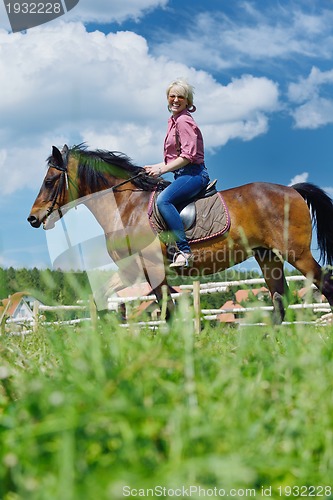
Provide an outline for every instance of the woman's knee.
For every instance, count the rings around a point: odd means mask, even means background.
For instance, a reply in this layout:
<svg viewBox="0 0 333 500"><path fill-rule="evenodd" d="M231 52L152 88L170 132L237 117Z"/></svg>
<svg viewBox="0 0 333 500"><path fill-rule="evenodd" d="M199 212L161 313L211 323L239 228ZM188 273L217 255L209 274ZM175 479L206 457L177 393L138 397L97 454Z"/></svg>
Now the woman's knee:
<svg viewBox="0 0 333 500"><path fill-rule="evenodd" d="M172 203L164 196L160 195L157 197L156 204L159 210L162 207L167 207L171 205Z"/></svg>

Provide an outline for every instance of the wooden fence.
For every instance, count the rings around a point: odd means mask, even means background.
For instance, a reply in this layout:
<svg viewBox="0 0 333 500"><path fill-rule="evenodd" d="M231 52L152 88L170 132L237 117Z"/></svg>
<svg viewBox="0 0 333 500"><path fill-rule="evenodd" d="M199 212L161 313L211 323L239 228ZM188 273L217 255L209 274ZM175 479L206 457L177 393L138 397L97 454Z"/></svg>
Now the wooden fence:
<svg viewBox="0 0 333 500"><path fill-rule="evenodd" d="M194 319L194 326L195 332L200 332L202 320L217 320L220 315L228 313L241 314L257 311L272 311L274 307L270 305L226 308L212 309L205 309L201 308L201 296L218 292L225 292L232 287L251 287L254 285L262 285L266 283L263 278L249 279L207 283L202 284L198 281L194 281L191 285L180 285L180 292L170 294L174 300L178 299L185 293L190 293L193 297ZM89 312L89 317L82 318L64 321L52 322L54 324L75 324L84 321L90 321L96 326L98 315L92 296L91 295L89 302L84 304L51 306L43 305L36 301L33 308L32 329L36 332L40 323L47 324L42 318L43 312L78 311L84 311ZM309 322L297 322L301 323L326 324L332 316L330 313L331 309L328 303L306 303L289 305L289 309L311 309L315 312L329 313L321 317L322 322L315 321ZM109 309L114 310L121 304L133 302L140 302L156 300L155 294L150 295L125 297L113 297L109 299ZM147 325L151 327L155 327L164 323L163 312L163 304L162 307L162 317L160 321L137 322L136 325ZM291 276L286 278L288 282L297 281L307 281L303 276ZM237 322L241 326L249 323ZM125 323L121 326L125 327L129 325ZM263 323L255 323L259 326Z"/></svg>
<svg viewBox="0 0 333 500"><path fill-rule="evenodd" d="M273 305L254 306L244 307L242 306L229 308L209 309L201 308L201 295L219 292L225 292L232 287L251 287L254 285L265 285L265 280L262 278L250 278L252 279L225 281L223 282L214 282L201 284L199 281L194 281L193 284L184 285L180 285L181 292L170 294L175 301L185 292L189 292L193 295L194 323L195 332L200 332L201 328L201 320L217 320L220 315L230 313L237 314L241 314L258 311L273 311ZM323 318L322 324L326 324L329 319L331 310L330 305L326 303L317 302L317 303L290 304L287 309L301 310L299 309L311 309L317 313L321 312L328 313ZM152 300L156 300L155 295L146 295L138 297L113 297L109 299L109 304L111 308L116 304L131 302L140 302ZM307 282L308 280L303 276L290 276L286 278L288 283L299 281ZM291 322L283 322L283 324L293 324L297 323L306 324L318 324L318 321L295 321ZM249 325L248 322L236 322L241 326ZM264 323L254 323L259 326L264 326ZM159 324L160 322L148 322L151 324ZM312 289L316 289L315 285L310 285Z"/></svg>

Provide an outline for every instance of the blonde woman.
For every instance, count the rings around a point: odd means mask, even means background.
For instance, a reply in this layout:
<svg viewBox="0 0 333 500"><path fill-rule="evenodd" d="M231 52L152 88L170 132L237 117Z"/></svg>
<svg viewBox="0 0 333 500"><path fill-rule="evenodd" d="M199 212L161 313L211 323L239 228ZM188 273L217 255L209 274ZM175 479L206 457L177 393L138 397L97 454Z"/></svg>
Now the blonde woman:
<svg viewBox="0 0 333 500"><path fill-rule="evenodd" d="M203 138L200 130L192 116L196 109L193 103L193 88L187 81L179 79L170 83L166 91L168 103L168 108L171 113L168 123L167 132L164 143L164 162L145 166L146 172L155 178L168 172L174 172L174 181L160 193L157 199L157 206L168 227L173 234L178 248L170 267L188 267L192 259L191 249L187 240L178 209L184 205L209 184L209 177L204 160L204 147Z"/></svg>

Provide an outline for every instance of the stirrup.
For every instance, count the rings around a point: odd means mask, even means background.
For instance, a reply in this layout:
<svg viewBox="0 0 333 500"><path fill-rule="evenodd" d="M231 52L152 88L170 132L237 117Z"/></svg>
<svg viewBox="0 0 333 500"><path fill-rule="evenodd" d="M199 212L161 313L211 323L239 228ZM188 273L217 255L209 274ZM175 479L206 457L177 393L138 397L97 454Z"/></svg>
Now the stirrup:
<svg viewBox="0 0 333 500"><path fill-rule="evenodd" d="M174 255L173 257L173 261L170 265L169 267L188 267L190 266L190 262L193 261L193 254L191 253L185 253L181 251L177 251Z"/></svg>

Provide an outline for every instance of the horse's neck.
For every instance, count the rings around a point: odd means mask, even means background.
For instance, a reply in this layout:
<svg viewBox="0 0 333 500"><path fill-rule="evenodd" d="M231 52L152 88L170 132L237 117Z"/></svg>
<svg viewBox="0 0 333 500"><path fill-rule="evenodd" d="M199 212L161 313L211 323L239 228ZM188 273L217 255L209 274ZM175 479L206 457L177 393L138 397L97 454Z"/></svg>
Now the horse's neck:
<svg viewBox="0 0 333 500"><path fill-rule="evenodd" d="M145 191L124 190L115 192L110 190L106 190L95 194L90 197L88 196L84 203L94 216L106 235L115 231L122 230L128 223L130 217L132 225L136 219L141 219L142 215L146 213L150 195L150 193Z"/></svg>

